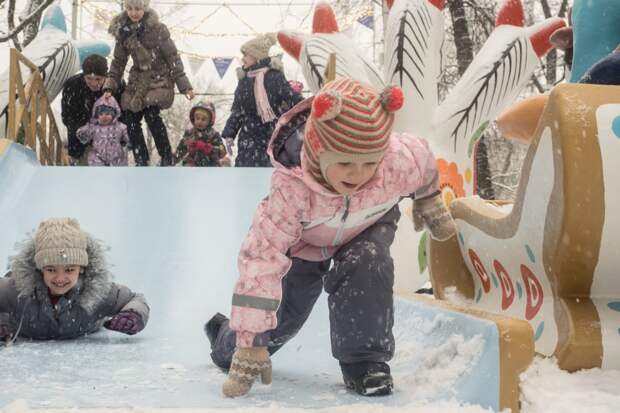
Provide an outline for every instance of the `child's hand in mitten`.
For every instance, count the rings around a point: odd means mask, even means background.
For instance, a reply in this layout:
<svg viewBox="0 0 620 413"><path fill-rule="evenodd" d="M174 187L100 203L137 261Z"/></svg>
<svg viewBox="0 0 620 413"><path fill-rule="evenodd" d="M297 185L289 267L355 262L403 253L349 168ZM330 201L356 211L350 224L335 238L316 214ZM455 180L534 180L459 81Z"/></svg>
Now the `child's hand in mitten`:
<svg viewBox="0 0 620 413"><path fill-rule="evenodd" d="M104 323L104 327L111 330L118 331L125 334L132 335L136 334L144 328L144 323L140 315L132 311L122 311L114 316L109 320Z"/></svg>
<svg viewBox="0 0 620 413"><path fill-rule="evenodd" d="M430 198L418 200L414 200L413 207L413 214L414 224L416 231L421 231L426 225L433 239L441 241L447 240L456 233L456 225L450 213L444 204L439 194Z"/></svg>
<svg viewBox="0 0 620 413"><path fill-rule="evenodd" d="M233 398L245 395L249 392L255 380L260 376L263 384L270 384L272 380L272 364L266 347L251 347L247 348L238 348L233 355L232 361L227 380L223 386L223 392L225 396Z"/></svg>

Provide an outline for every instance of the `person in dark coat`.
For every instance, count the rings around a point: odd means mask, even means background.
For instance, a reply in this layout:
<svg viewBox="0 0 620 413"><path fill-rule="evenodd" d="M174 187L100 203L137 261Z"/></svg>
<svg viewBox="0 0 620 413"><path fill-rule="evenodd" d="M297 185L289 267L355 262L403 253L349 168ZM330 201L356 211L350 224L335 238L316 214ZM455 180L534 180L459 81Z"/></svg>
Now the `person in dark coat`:
<svg viewBox="0 0 620 413"><path fill-rule="evenodd" d="M195 96L175 45L165 24L160 21L156 12L149 7L149 0L124 0L125 10L113 18L108 30L116 42L113 54L113 59L103 88L108 96L116 90L124 74L130 56L132 61L126 89L121 96L120 104L124 112L123 122L127 125L135 160L138 166L148 165L149 155L142 131L141 123L144 118L153 137L163 166L171 166L173 162L172 152L166 127L160 115L160 110L170 108L174 101L174 84L190 101Z"/></svg>
<svg viewBox="0 0 620 413"><path fill-rule="evenodd" d="M275 35L271 33L266 35L261 35L243 44L241 48L243 66L237 70L239 81L235 93L230 115L223 130L222 135L231 154L234 140L238 133L238 148L235 166L260 167L270 167L271 163L267 153L267 146L275 125L279 117L304 98L298 93L293 91L289 83L282 72L283 68L280 59L268 55L270 49L276 42Z"/></svg>
<svg viewBox="0 0 620 413"><path fill-rule="evenodd" d="M34 237L22 242L18 254L10 258L10 272L0 280L0 340L18 337L40 340L71 339L97 331L102 327L130 335L136 334L145 327L149 316L149 308L144 297L140 294L134 293L128 288L113 282L105 257L105 247L91 236L82 231L77 220L70 218L51 218L41 223Z"/></svg>
<svg viewBox="0 0 620 413"><path fill-rule="evenodd" d="M102 87L108 70L107 60L101 55L93 54L84 59L82 66L82 72L66 80L63 86L61 105L62 122L67 127L68 147L68 154L71 159L71 163L86 165L85 149L87 145L81 143L76 135L77 130L89 122L95 101L103 95ZM120 93L113 95L116 99L120 99ZM124 86L124 82L119 89L121 93Z"/></svg>

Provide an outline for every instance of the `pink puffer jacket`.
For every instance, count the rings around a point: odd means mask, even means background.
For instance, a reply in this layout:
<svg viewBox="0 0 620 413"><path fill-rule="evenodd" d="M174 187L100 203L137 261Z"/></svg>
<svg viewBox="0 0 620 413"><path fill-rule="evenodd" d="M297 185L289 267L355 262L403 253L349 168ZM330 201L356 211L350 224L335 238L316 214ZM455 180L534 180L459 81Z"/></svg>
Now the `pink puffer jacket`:
<svg viewBox="0 0 620 413"><path fill-rule="evenodd" d="M255 335L276 328L276 311L282 296L281 281L291 266L290 256L312 261L320 261L329 258L343 245L377 221L404 197L415 193L418 198L438 192L436 162L426 141L406 134L393 134L385 155L372 179L353 195L345 196L331 192L319 184L305 170L302 153L302 167L286 168L275 160L273 154L273 137L269 149L272 162L276 168L272 176L269 196L261 202L255 214L251 228L242 245L238 259L240 277L235 286L230 326L237 332L237 347L251 347ZM310 104L307 99L281 117L273 136L277 137L280 127L298 112L308 108Z"/></svg>

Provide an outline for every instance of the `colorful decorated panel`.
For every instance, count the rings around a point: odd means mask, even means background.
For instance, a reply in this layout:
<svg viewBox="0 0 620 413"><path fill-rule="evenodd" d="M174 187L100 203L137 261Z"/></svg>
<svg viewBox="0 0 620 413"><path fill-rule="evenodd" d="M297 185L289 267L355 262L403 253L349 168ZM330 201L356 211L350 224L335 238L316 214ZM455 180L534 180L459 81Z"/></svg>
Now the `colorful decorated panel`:
<svg viewBox="0 0 620 413"><path fill-rule="evenodd" d="M620 223L612 213L620 206L620 196L612 189L620 177L620 169L616 160L620 158L620 87L564 84L557 87L552 91L524 165L514 205L495 205L474 197L455 200L451 207L459 228L457 243L461 253L460 264L455 263L446 246L431 243L431 277L440 297L447 286L454 285L465 294L472 296L474 306L527 320L533 329L537 353L557 356L561 367L571 370L596 366L620 368L620 283L617 278L617 269L620 265L618 228ZM456 268L466 268L472 282L464 282Z"/></svg>

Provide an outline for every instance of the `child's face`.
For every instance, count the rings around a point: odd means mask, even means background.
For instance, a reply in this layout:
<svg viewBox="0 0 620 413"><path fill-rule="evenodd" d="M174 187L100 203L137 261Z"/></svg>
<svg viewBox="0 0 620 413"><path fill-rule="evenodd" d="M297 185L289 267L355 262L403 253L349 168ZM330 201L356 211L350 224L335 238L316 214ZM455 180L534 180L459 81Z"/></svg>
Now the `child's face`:
<svg viewBox="0 0 620 413"><path fill-rule="evenodd" d="M143 17L145 12L143 8L140 8L132 6L127 6L126 9L127 14L130 19L133 23L136 23L140 21Z"/></svg>
<svg viewBox="0 0 620 413"><path fill-rule="evenodd" d="M254 57L247 54L243 54L242 61L243 68L247 69L257 63L257 61Z"/></svg>
<svg viewBox="0 0 620 413"><path fill-rule="evenodd" d="M194 112L194 122L193 124L196 129L205 129L209 126L210 122L210 113L205 110L204 110L199 109Z"/></svg>
<svg viewBox="0 0 620 413"><path fill-rule="evenodd" d="M108 125L112 122L113 118L113 114L110 112L105 111L98 114L98 123L101 125Z"/></svg>
<svg viewBox="0 0 620 413"><path fill-rule="evenodd" d="M327 168L325 173L325 177L329 184L339 193L343 195L348 195L353 193L369 181L374 175L378 166L378 162L368 162L351 160L350 162L338 162L330 164Z"/></svg>
<svg viewBox="0 0 620 413"><path fill-rule="evenodd" d="M54 266L45 266L42 271L43 273L43 279L45 284L53 295L57 295L58 296L63 295L72 289L77 283L80 273L80 266L76 265L56 265Z"/></svg>

